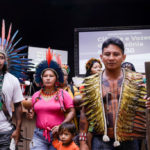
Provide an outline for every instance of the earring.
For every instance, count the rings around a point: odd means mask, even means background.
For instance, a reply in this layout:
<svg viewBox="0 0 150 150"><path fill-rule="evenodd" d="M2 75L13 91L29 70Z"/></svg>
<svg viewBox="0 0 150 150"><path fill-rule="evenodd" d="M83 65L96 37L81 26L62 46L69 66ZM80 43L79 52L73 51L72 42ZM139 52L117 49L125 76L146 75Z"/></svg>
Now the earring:
<svg viewBox="0 0 150 150"><path fill-rule="evenodd" d="M56 81L55 83L55 87L58 88L59 86L59 81Z"/></svg>
<svg viewBox="0 0 150 150"><path fill-rule="evenodd" d="M39 85L41 87L43 87L43 83L41 81Z"/></svg>

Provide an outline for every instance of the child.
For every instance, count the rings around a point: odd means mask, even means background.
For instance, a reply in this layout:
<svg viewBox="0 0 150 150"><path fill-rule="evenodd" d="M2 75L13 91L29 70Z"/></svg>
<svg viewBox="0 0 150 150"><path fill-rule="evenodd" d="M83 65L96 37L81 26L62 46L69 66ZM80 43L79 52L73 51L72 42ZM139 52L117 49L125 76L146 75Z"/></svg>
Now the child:
<svg viewBox="0 0 150 150"><path fill-rule="evenodd" d="M57 136L58 135L53 135L53 139L52 143L54 147L58 150L79 150L79 147L74 143L73 139L75 135L76 131L76 129L75 124L67 122L65 122L61 124L59 128L59 137L60 141L58 141Z"/></svg>

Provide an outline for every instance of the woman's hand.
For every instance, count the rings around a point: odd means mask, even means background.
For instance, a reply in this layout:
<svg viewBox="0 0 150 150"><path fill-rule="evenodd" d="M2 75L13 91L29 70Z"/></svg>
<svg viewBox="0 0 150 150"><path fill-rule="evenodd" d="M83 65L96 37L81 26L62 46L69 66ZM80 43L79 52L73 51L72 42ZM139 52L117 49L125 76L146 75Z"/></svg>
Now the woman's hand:
<svg viewBox="0 0 150 150"><path fill-rule="evenodd" d="M59 128L59 124L58 126L54 126L51 130L53 135L56 134L58 134Z"/></svg>
<svg viewBox="0 0 150 150"><path fill-rule="evenodd" d="M26 115L27 119L31 119L31 121L34 117L34 110L32 109L31 108L30 112L26 113Z"/></svg>

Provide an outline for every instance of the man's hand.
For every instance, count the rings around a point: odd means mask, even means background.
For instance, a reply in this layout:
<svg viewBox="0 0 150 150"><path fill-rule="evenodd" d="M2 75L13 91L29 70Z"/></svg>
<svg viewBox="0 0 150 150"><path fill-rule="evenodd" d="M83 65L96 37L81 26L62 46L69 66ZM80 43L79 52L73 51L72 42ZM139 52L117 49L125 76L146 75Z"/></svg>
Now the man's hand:
<svg viewBox="0 0 150 150"><path fill-rule="evenodd" d="M144 99L147 99L146 105L147 109L150 109L150 97L147 98L147 96L145 96Z"/></svg>
<svg viewBox="0 0 150 150"><path fill-rule="evenodd" d="M11 138L11 139L14 138L16 145L18 145L20 138L20 131L21 130L17 129L12 133Z"/></svg>
<svg viewBox="0 0 150 150"><path fill-rule="evenodd" d="M31 121L34 117L34 110L32 108L29 113L26 113L26 115L27 119L31 119Z"/></svg>

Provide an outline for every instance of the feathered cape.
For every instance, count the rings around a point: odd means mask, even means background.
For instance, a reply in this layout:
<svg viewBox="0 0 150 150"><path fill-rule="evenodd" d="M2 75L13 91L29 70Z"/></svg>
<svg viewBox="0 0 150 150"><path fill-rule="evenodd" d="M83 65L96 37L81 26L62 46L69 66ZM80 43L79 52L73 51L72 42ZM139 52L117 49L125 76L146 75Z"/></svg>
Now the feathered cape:
<svg viewBox="0 0 150 150"><path fill-rule="evenodd" d="M134 138L145 138L146 136L146 122L145 111L146 107L145 106L145 102L148 101L143 99L143 98L146 94L146 88L140 85L143 81L142 75L138 73L125 69L123 69L124 77L121 89L118 107L116 119L115 121L114 132L115 141L114 146L119 146L119 141L130 140ZM85 101L81 105L86 105L89 111L85 114L88 115L88 119L89 123L93 123L92 127L93 126L94 126L97 133L99 132L103 132L104 134L103 140L105 141L109 141L109 137L107 137L107 127L104 107L102 93L102 72L95 74L85 78L83 84L78 85L78 87L83 86L84 86L84 88L78 91L82 91L83 92L79 95L85 95L81 100Z"/></svg>

